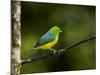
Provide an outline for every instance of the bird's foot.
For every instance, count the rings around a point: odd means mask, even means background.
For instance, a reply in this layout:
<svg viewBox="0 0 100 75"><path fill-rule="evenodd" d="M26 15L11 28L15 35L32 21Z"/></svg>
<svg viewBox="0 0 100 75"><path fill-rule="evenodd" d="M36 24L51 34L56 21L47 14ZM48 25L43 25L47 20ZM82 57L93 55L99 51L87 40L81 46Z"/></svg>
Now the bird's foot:
<svg viewBox="0 0 100 75"><path fill-rule="evenodd" d="M59 55L60 53L60 52L52 48L53 49L49 49L52 50L54 55Z"/></svg>

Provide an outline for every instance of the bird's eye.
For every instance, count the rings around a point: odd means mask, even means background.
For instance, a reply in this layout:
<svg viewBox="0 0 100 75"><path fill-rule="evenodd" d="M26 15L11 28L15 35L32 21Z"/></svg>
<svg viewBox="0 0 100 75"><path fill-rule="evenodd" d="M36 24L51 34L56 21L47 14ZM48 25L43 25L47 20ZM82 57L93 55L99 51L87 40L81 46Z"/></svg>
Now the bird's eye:
<svg viewBox="0 0 100 75"><path fill-rule="evenodd" d="M59 29L56 30L59 31Z"/></svg>

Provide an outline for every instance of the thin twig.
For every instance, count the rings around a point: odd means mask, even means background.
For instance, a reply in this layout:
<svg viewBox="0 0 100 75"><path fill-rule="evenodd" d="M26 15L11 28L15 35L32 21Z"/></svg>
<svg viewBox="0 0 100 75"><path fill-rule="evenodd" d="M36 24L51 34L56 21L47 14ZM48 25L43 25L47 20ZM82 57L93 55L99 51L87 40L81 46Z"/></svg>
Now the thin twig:
<svg viewBox="0 0 100 75"><path fill-rule="evenodd" d="M59 52L55 54L53 53L43 53L32 57L28 59L22 60L21 64L23 65L24 64L30 63L34 61L46 58L49 58L47 57L58 55L65 51L66 51L72 48L84 43L94 39L96 39L96 37L94 36L90 36L92 37L89 37L85 39L79 41L73 44L72 44L67 47L63 49L55 50Z"/></svg>
<svg viewBox="0 0 100 75"><path fill-rule="evenodd" d="M89 37L85 39L79 41L71 45L64 49L67 50L77 46L78 45L79 45L88 41L93 39L97 39L96 38L95 36L90 36L92 37Z"/></svg>

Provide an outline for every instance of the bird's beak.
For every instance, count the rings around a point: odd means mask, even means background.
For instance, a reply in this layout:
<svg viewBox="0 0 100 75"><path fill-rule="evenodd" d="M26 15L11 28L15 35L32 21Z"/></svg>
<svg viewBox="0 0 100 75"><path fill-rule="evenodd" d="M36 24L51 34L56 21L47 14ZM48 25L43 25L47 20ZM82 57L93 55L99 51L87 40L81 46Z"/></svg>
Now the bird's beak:
<svg viewBox="0 0 100 75"><path fill-rule="evenodd" d="M60 29L59 32L62 32Z"/></svg>

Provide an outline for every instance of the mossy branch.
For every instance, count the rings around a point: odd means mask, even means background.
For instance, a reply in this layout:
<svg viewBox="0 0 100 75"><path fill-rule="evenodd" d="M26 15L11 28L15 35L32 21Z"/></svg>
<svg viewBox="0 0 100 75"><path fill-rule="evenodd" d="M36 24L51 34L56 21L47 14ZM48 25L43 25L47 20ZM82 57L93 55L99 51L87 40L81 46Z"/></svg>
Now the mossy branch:
<svg viewBox="0 0 100 75"><path fill-rule="evenodd" d="M47 58L51 56L53 56L61 54L61 53L66 51L79 45L94 39L96 39L96 37L95 36L91 36L89 37L84 39L76 42L74 43L73 43L67 47L63 49L55 50L58 51L54 54L55 53L43 53L32 57L28 59L22 60L21 65L22 65L33 62L34 61L42 59Z"/></svg>

